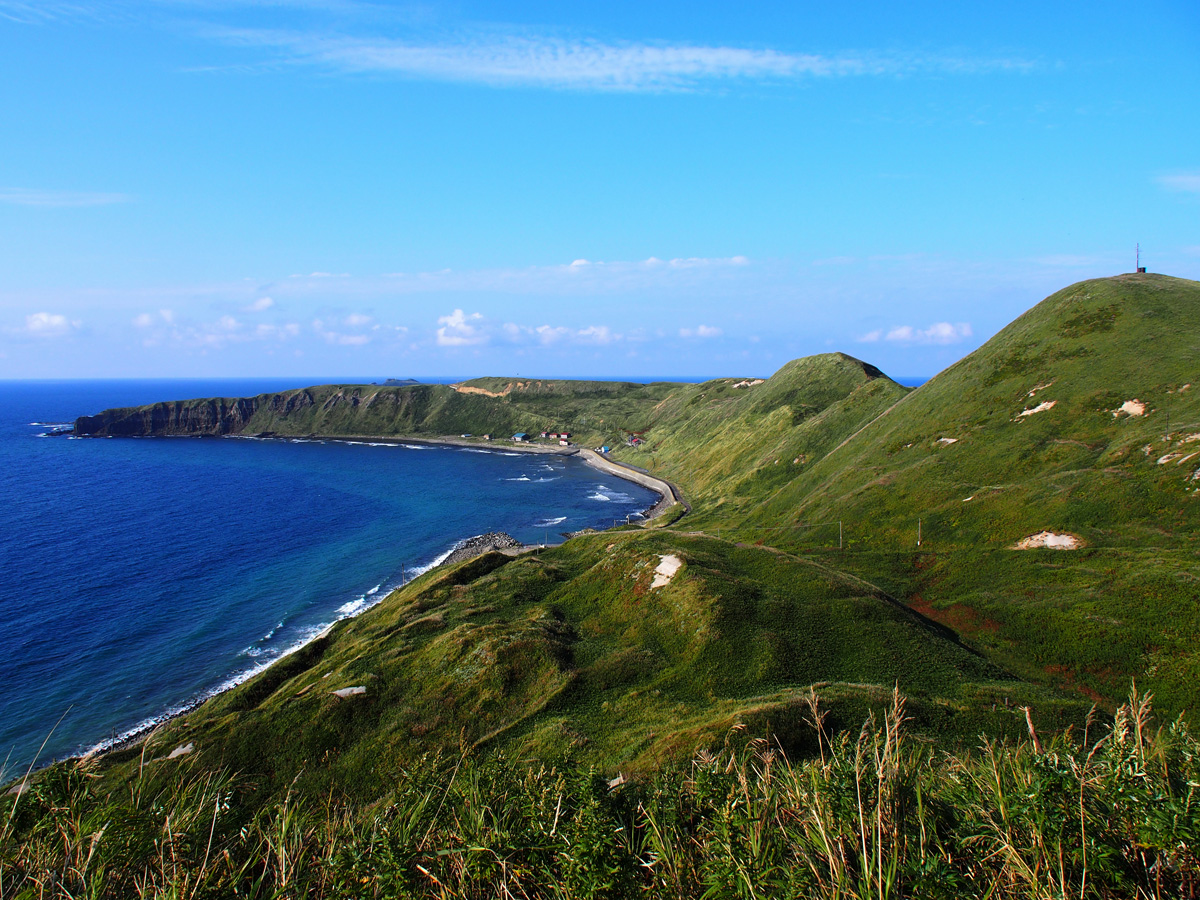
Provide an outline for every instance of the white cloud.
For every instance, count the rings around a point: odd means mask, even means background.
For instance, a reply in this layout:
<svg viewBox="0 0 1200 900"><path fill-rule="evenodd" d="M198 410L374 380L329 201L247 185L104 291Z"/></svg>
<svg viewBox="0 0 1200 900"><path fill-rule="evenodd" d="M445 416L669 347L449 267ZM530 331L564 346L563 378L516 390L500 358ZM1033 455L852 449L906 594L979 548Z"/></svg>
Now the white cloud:
<svg viewBox="0 0 1200 900"><path fill-rule="evenodd" d="M197 348L218 350L230 345L252 342L285 341L298 337L302 331L297 323L260 323L252 326L230 315L224 315L212 322L179 321L171 309L161 309L154 313L142 313L133 318L132 323L141 333L143 346L154 347L166 344Z"/></svg>
<svg viewBox="0 0 1200 900"><path fill-rule="evenodd" d="M9 331L36 338L50 339L63 337L71 334L78 330L82 324L79 320L70 320L64 315L45 312L39 312L25 316L25 326Z"/></svg>
<svg viewBox="0 0 1200 900"><path fill-rule="evenodd" d="M518 344L536 342L546 346L561 344L576 345L606 345L626 339L625 335L613 331L608 325L591 325L581 328L545 325L531 327L507 322L502 328L503 335L509 342Z"/></svg>
<svg viewBox="0 0 1200 900"><path fill-rule="evenodd" d="M488 342L489 336L476 324L471 324L482 319L482 315L478 313L467 315L460 309L455 309L451 314L437 318L440 326L436 332L438 345L454 347L483 344Z"/></svg>
<svg viewBox="0 0 1200 900"><path fill-rule="evenodd" d="M169 309L159 309L157 314L149 313L144 313L140 314L133 319L133 324L140 329L146 329L155 327L157 325L171 325L174 321L174 312Z"/></svg>
<svg viewBox="0 0 1200 900"><path fill-rule="evenodd" d="M969 323L958 323L938 322L925 329L918 329L908 325L895 327L887 332L885 340L903 343L938 344L943 345L957 343L971 336L973 332Z"/></svg>
<svg viewBox="0 0 1200 900"><path fill-rule="evenodd" d="M313 331L328 343L343 346L364 346L373 339L374 334L359 332L350 333L329 328L323 319L316 319L313 323ZM371 317L356 314L352 314L342 319L342 324L355 329L372 321Z"/></svg>
<svg viewBox="0 0 1200 900"><path fill-rule="evenodd" d="M0 203L24 206L49 208L56 207L84 207L108 205L129 202L133 199L129 195L117 193L79 192L10 188L0 188Z"/></svg>
<svg viewBox="0 0 1200 900"><path fill-rule="evenodd" d="M692 89L709 83L734 81L781 82L833 77L898 75L926 72L959 74L1032 69L1035 63L1021 59L863 53L829 55L781 52L773 49L642 42L608 42L520 32L505 34L495 29L442 42L304 32L276 30L228 29L214 33L230 43L270 50L290 60L350 73L388 73L410 78L484 84L497 87L528 86L563 89L632 91Z"/></svg>
<svg viewBox="0 0 1200 900"><path fill-rule="evenodd" d="M876 329L860 336L856 339L858 342L871 343L879 341L883 335L882 329Z"/></svg>
<svg viewBox="0 0 1200 900"><path fill-rule="evenodd" d="M694 329L690 328L681 328L679 331L679 336L685 338L712 338L719 337L724 332L719 328L701 324Z"/></svg>
<svg viewBox="0 0 1200 900"><path fill-rule="evenodd" d="M1200 194L1200 173L1184 173L1180 174L1160 176L1157 180L1159 184L1170 190L1175 191Z"/></svg>
<svg viewBox="0 0 1200 900"><path fill-rule="evenodd" d="M257 299L246 307L244 311L251 312L260 312L265 311L273 307L275 303L274 299L268 296L265 296Z"/></svg>
<svg viewBox="0 0 1200 900"><path fill-rule="evenodd" d="M612 332L608 326L597 326L593 325L580 330L576 332L575 337L579 342L604 345L621 340L621 335Z"/></svg>

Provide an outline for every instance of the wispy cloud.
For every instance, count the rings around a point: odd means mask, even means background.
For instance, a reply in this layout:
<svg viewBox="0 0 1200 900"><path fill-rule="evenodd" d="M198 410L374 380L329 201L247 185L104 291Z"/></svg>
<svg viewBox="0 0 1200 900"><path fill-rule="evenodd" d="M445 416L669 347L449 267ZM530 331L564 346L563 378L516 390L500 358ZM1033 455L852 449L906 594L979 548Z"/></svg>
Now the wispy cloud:
<svg viewBox="0 0 1200 900"><path fill-rule="evenodd" d="M946 345L960 342L972 336L973 332L969 323L938 322L925 329L921 329L906 325L895 327L888 331L884 337L884 340L901 343L936 344Z"/></svg>
<svg viewBox="0 0 1200 900"><path fill-rule="evenodd" d="M1200 173L1183 173L1160 176L1157 180L1159 184L1171 191L1200 194Z"/></svg>
<svg viewBox="0 0 1200 900"><path fill-rule="evenodd" d="M694 328L681 328L678 335L683 338L696 338L703 339L720 337L723 332L719 327L705 325L701 324Z"/></svg>
<svg viewBox="0 0 1200 900"><path fill-rule="evenodd" d="M275 304L274 299L268 296L264 296L257 299L244 308L246 312L262 312L271 309Z"/></svg>
<svg viewBox="0 0 1200 900"><path fill-rule="evenodd" d="M208 323L183 320L171 309L160 309L153 313L147 312L135 316L132 323L141 335L141 343L147 347L175 345L206 350L219 350L231 345L253 342L280 342L289 341L300 336L301 329L298 323L248 323L228 314Z"/></svg>
<svg viewBox="0 0 1200 900"><path fill-rule="evenodd" d="M82 326L82 321L70 319L66 315L46 312L38 312L26 316L23 326L5 329L10 334L38 339L55 339L68 336L78 331Z"/></svg>
<svg viewBox="0 0 1200 900"><path fill-rule="evenodd" d="M116 193L82 192L43 190L16 188L0 188L0 203L34 207L84 207L108 205L130 202L133 198L126 194Z"/></svg>
<svg viewBox="0 0 1200 900"><path fill-rule="evenodd" d="M454 40L430 41L279 30L225 29L215 33L227 42L273 51L287 61L352 73L387 73L409 78L506 86L619 91L691 89L711 83L738 81L794 82L802 79L911 74L923 71L959 74L1032 69L1036 64L1026 59L868 53L822 54L783 52L775 49L627 41L617 42L551 35L471 33Z"/></svg>

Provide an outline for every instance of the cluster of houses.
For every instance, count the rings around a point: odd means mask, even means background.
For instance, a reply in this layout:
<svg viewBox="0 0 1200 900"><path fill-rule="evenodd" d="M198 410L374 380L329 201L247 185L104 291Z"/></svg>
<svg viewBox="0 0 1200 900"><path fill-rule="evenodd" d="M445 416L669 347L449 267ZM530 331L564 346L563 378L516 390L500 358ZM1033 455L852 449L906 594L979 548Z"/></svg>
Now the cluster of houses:
<svg viewBox="0 0 1200 900"><path fill-rule="evenodd" d="M570 446L571 432L556 432L542 431L538 436L542 439L546 439L557 440L561 446ZM512 441L520 443L529 442L533 440L533 436L524 432L517 432L512 437Z"/></svg>

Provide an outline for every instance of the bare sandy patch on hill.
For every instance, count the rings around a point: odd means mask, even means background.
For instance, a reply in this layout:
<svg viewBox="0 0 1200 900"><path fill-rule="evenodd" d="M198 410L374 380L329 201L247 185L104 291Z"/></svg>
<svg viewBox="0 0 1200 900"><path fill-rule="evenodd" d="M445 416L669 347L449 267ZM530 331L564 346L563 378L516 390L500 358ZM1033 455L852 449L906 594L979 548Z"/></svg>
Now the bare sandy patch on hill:
<svg viewBox="0 0 1200 900"><path fill-rule="evenodd" d="M1024 538L1013 545L1011 549L1022 550L1042 548L1072 550L1083 546L1082 540L1076 536L1067 533L1059 534L1048 531L1043 531Z"/></svg>
<svg viewBox="0 0 1200 900"><path fill-rule="evenodd" d="M652 588L662 587L669 584L682 565L682 560L678 557L672 554L668 554L660 557L660 562L654 571L655 576L651 584Z"/></svg>

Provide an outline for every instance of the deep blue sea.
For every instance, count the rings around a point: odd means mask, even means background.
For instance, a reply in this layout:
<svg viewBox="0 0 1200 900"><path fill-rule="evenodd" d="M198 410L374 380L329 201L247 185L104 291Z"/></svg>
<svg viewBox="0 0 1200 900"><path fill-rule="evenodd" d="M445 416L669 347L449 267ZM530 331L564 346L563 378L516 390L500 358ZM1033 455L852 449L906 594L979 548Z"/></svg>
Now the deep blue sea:
<svg viewBox="0 0 1200 900"><path fill-rule="evenodd" d="M370 607L405 577L426 569L463 537L503 530L528 543L561 540L561 531L608 526L655 503L657 495L571 460L512 452L337 442L197 438L83 439L44 436L54 425L110 407L203 396L240 396L303 386L302 381L261 380L0 382L0 751L0 769L9 778L37 757L40 762L91 749L248 677L339 619Z"/></svg>

